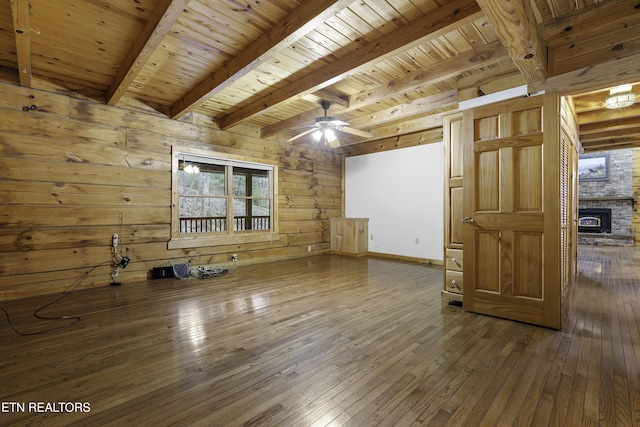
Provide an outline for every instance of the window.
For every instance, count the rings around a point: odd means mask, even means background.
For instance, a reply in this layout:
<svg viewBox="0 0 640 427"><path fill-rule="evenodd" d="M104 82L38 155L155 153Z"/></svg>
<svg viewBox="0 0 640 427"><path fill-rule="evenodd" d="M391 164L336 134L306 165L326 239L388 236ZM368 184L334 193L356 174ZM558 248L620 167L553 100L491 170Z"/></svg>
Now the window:
<svg viewBox="0 0 640 427"><path fill-rule="evenodd" d="M178 248L272 240L277 240L274 206L277 169L275 165L256 163L233 156L219 155L191 150L174 149L172 169L172 236L168 248Z"/></svg>

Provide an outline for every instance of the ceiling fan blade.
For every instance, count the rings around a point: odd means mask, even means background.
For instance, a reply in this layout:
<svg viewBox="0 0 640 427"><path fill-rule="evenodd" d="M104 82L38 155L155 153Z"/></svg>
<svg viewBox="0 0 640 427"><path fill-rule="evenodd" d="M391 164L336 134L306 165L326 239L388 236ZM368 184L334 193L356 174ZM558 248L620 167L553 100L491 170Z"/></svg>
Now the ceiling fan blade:
<svg viewBox="0 0 640 427"><path fill-rule="evenodd" d="M349 134L359 136L365 138L372 138L373 136L370 132L348 127L343 127L342 126L341 131Z"/></svg>
<svg viewBox="0 0 640 427"><path fill-rule="evenodd" d="M317 130L317 127L314 126L314 127L301 133L287 140L287 142L291 142L296 140L313 132Z"/></svg>

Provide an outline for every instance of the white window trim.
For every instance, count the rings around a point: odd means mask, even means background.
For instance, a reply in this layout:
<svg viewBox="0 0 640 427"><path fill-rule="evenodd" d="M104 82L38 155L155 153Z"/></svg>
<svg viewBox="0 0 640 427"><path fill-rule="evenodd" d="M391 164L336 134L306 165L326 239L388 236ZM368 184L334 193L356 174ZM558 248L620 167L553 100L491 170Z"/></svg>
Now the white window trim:
<svg viewBox="0 0 640 427"><path fill-rule="evenodd" d="M171 235L168 245L168 249L175 249L261 242L270 242L279 240L278 225L278 190L277 186L278 180L278 167L276 163L262 160L258 162L249 158L217 152L178 146L172 146L171 187ZM204 160L214 160L223 164L235 164L257 169L272 169L272 189L271 230L267 231L256 230L252 231L233 232L233 227L228 227L227 233L199 235L186 235L180 233L178 180L179 161L183 157L197 161L198 157Z"/></svg>

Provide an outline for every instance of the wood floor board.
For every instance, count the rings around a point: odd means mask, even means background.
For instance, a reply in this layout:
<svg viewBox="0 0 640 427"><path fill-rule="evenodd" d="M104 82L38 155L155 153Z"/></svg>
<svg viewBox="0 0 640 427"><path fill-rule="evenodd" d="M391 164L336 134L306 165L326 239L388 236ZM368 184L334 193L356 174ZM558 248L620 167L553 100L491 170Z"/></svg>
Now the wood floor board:
<svg viewBox="0 0 640 427"><path fill-rule="evenodd" d="M540 334L539 343L535 350L529 355L524 354L514 369L518 372L522 372L522 375L513 375L509 376L506 383L506 387L501 390L500 395L494 401L490 409L483 419L483 425L514 425L517 418L520 423L531 420L533 413L527 414L528 406L523 404L529 390L532 386L537 372L545 369L544 364L545 352L541 350L551 346L552 334L548 331L538 329L535 334Z"/></svg>
<svg viewBox="0 0 640 427"><path fill-rule="evenodd" d="M602 294L602 323L600 348L601 356L601 367L599 373L600 380L598 394L600 398L598 404L598 409L599 413L598 422L601 425L615 425L615 400L614 395L615 389L615 385L613 369L613 326L611 310L616 308L612 304L611 292L605 289Z"/></svg>
<svg viewBox="0 0 640 427"><path fill-rule="evenodd" d="M414 401L410 411L401 418L401 422L408 422L412 417L420 422L428 424L433 417L439 414L440 409L447 403L453 401L461 387L472 383L471 377L475 372L471 363L481 355L499 351L502 347L499 340L495 341L484 336L477 340L473 339L474 329L469 327L462 336L466 337L463 344L458 345L459 350L452 354L456 355L445 362L438 363L437 375L424 373L417 390L419 399L413 396Z"/></svg>
<svg viewBox="0 0 640 427"><path fill-rule="evenodd" d="M430 422L435 422L436 419L444 419L446 414L447 422L451 418L453 414L461 415L463 413L458 411L461 407L466 406L466 402L471 402L474 397L474 393L486 374L491 368L489 363L483 363L483 360L489 360L494 358L503 347L508 337L502 332L508 330L507 325L503 325L500 329L495 331L495 339L488 339L488 337L480 349L476 357L480 363L474 364L470 364L462 369L459 374L464 381L462 384L456 384L457 388L453 392L448 398L443 400L440 408L433 416ZM403 417L408 420L410 417Z"/></svg>
<svg viewBox="0 0 640 427"><path fill-rule="evenodd" d="M444 357L437 357L433 353L427 357L421 354L421 358L435 361L428 365L413 367L412 372L422 371L421 376L416 376L412 382L394 397L400 398L405 397L401 400L395 399L390 400L390 405L378 405L361 412L360 416L365 425L382 421L391 425L392 416L389 410L393 410L395 405L400 405L403 409L399 412L405 412L408 408L411 416L421 421L429 416L429 408L440 398L452 393L457 389L456 384L460 383L460 376L467 377L467 372L464 368L472 357L484 346L485 342L468 340L466 343L462 342L458 345L456 351L447 351L443 352ZM452 377L451 372L461 372L457 375ZM386 411L382 410L383 406L387 406ZM398 420L393 422L402 423ZM441 407L441 403L436 406Z"/></svg>
<svg viewBox="0 0 640 427"><path fill-rule="evenodd" d="M438 413L444 404L452 399L463 384L467 384L474 369L468 369L469 363L480 353L488 350L487 346L492 343L484 337L478 340L467 340L467 344L461 344L459 351L454 353L446 362L440 362L437 376L425 373L417 379L416 383L407 398L389 414L379 413L387 423L395 422L394 416L409 422L412 417L424 423Z"/></svg>
<svg viewBox="0 0 640 427"><path fill-rule="evenodd" d="M561 332L472 313L441 300L442 269L385 259L329 255L240 267L220 277L198 280L157 280L73 291L42 314L82 316L80 322L72 326L35 336L18 336L5 324L0 326L0 397L3 402L89 402L91 411L74 413L0 411L0 425L229 426L441 426L640 425L640 249L584 246L579 247L579 272L569 314ZM58 295L3 302L17 328L35 332L62 323L38 321L31 316L34 310Z"/></svg>
<svg viewBox="0 0 640 427"><path fill-rule="evenodd" d="M567 334L554 335L546 352L542 368L537 370L536 375L531 387L528 390L520 410L516 417L520 425L548 425L554 406L556 395L562 375L562 371L570 343L570 336ZM532 420L526 423L520 420Z"/></svg>
<svg viewBox="0 0 640 427"><path fill-rule="evenodd" d="M465 419L470 415L481 398L486 389L490 384L494 373L501 368L504 357L505 349L512 348L514 325L504 324L505 328L500 328L488 342L489 347L479 355L474 362L465 368L473 370L469 377L469 381L455 393L449 401L444 404L443 408L446 412L452 414L448 420L447 425L464 425ZM518 336L521 333L523 325L519 324L516 326Z"/></svg>
<svg viewBox="0 0 640 427"><path fill-rule="evenodd" d="M626 422L627 425L631 425L631 410L629 398L630 394L626 376L626 370L624 356L624 352L621 351L622 345L622 336L624 328L621 323L621 314L619 309L621 301L613 294L611 300L610 307L610 311L612 318L611 338L612 356L612 364L614 387L614 403L615 421L621 423Z"/></svg>

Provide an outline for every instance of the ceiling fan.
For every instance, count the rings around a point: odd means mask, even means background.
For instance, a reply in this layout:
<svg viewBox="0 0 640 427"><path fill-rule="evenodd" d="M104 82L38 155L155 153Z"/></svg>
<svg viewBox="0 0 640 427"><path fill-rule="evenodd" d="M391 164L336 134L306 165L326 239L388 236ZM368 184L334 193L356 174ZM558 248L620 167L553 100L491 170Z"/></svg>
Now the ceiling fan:
<svg viewBox="0 0 640 427"><path fill-rule="evenodd" d="M366 138L371 138L374 136L368 132L349 127L348 123L328 116L327 112L331 104L329 101L323 100L320 104L324 111L324 116L315 118L315 124L308 126L310 128L289 139L288 142L290 142L312 133L313 138L317 141L333 148L340 147L340 142L337 136L337 132L341 132Z"/></svg>

